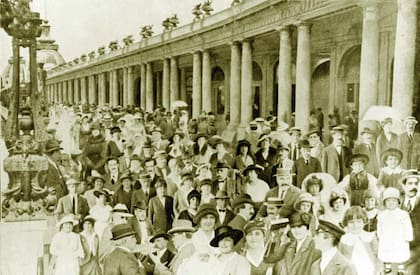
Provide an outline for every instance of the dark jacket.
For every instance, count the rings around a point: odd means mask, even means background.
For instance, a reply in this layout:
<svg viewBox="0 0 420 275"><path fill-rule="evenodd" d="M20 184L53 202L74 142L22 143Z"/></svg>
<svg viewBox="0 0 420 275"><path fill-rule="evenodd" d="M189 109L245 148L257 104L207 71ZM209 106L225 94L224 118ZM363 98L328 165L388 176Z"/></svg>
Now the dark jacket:
<svg viewBox="0 0 420 275"><path fill-rule="evenodd" d="M116 247L113 251L104 258L104 262L103 269L104 270L103 275L146 275L145 271L139 267L137 260L133 254L121 248Z"/></svg>

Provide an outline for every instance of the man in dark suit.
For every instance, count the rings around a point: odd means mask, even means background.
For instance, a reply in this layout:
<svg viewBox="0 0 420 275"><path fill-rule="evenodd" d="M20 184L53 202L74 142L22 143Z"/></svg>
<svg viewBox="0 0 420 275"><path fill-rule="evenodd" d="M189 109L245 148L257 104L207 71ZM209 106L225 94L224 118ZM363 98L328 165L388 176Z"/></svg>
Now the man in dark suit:
<svg viewBox="0 0 420 275"><path fill-rule="evenodd" d="M315 244L315 248L321 251L321 258L315 261L312 265L310 274L317 275L334 275L338 274L343 275L356 275L357 273L355 268L346 257L342 255L340 251L336 248L342 236L346 232L337 226L327 221L319 220L319 227L317 231L316 235L314 239Z"/></svg>
<svg viewBox="0 0 420 275"><path fill-rule="evenodd" d="M150 199L149 204L149 210L148 215L152 222L155 231L158 232L162 231L167 232L172 226L172 222L174 218L173 202L173 198L166 195L166 191L167 185L164 179L158 179L155 186L156 192L156 196Z"/></svg>
<svg viewBox="0 0 420 275"><path fill-rule="evenodd" d="M143 201L139 201L133 205L134 211L134 216L128 219L127 223L129 223L135 232L137 234L135 235L137 242L137 244L140 244L148 242L149 238L154 234L154 232L152 224L150 220L147 216L147 204Z"/></svg>
<svg viewBox="0 0 420 275"><path fill-rule="evenodd" d="M169 263L174 257L174 253L168 249L168 241L171 236L165 233L161 232L154 235L150 240L156 249L154 252L150 253L148 257L142 262L145 267L146 273L147 275L151 275L156 274L155 269L155 263L159 263L166 267L169 267Z"/></svg>
<svg viewBox="0 0 420 275"><path fill-rule="evenodd" d="M420 265L418 259L420 255L420 200L418 196L418 192L420 187L420 173L416 170L408 170L403 174L402 181L404 192L401 205L401 209L406 210L409 214L413 228L413 234L414 236L413 241L410 242L410 252L411 256L409 261L406 266L408 273L406 274L419 274L420 270Z"/></svg>
<svg viewBox="0 0 420 275"><path fill-rule="evenodd" d="M51 139L46 141L45 145L44 154L48 161L48 169L44 172L39 173L38 181L42 187L46 186L50 189L55 189L56 193L57 200L67 194L67 189L64 178L61 172L59 167L58 162L61 158L61 154L60 150L62 149L59 144L55 139Z"/></svg>
<svg viewBox="0 0 420 275"><path fill-rule="evenodd" d="M149 203L150 198L155 196L156 192L155 188L151 188L150 183L151 185L151 179L149 174L145 173L144 174L140 174L139 179L137 180L135 184L135 188L138 187L140 188L134 191L133 192L131 202L132 207L138 203L138 202L143 201L148 205Z"/></svg>
<svg viewBox="0 0 420 275"><path fill-rule="evenodd" d="M228 223L228 225L235 229L243 230L245 226L253 217L255 213L254 206L255 208L255 203L254 203L249 195L245 194L243 194L237 198L233 201L232 206L234 209L236 214L234 218Z"/></svg>
<svg viewBox="0 0 420 275"><path fill-rule="evenodd" d="M346 164L348 163L351 157L351 150L347 147L343 145L343 133L344 129L339 126L332 128L333 142L324 149L321 160L321 165L323 171L330 174L334 177L337 182L340 182L343 178L343 177L349 173L349 170Z"/></svg>
<svg viewBox="0 0 420 275"><path fill-rule="evenodd" d="M120 187L119 183L119 179L121 175L121 173L119 169L119 159L115 156L109 156L105 165L105 170L107 171L104 176L105 182L103 187L113 192L116 192Z"/></svg>
<svg viewBox="0 0 420 275"><path fill-rule="evenodd" d="M155 127L151 130L151 134L152 146L155 150L156 151L162 151L160 150L166 151L168 146L169 146L169 141L167 140L162 139L162 131L159 127Z"/></svg>
<svg viewBox="0 0 420 275"><path fill-rule="evenodd" d="M104 258L104 263L103 267L104 275L146 275L144 269L140 267L137 260L132 252L136 247L136 242L135 233L129 224L125 223L114 226L112 229L112 239L116 248Z"/></svg>
<svg viewBox="0 0 420 275"><path fill-rule="evenodd" d="M275 176L277 184L277 186L269 190L266 195L265 200L266 202L268 197L276 197L282 199L283 203L279 212L280 217L284 218L288 218L292 214L294 210L294 204L296 200L299 196L302 191L296 187L292 185L292 175L290 169L282 168L278 168ZM260 208L258 215L259 217L263 217L267 216L266 205L263 204Z"/></svg>
<svg viewBox="0 0 420 275"><path fill-rule="evenodd" d="M60 220L63 215L70 214L74 214L76 218L82 221L85 216L89 214L89 208L87 200L81 195L76 193L76 189L79 182L73 179L66 180L66 183L69 192L70 193L60 198L56 206L55 213Z"/></svg>
<svg viewBox="0 0 420 275"><path fill-rule="evenodd" d="M299 141L301 137L302 133L301 134L301 129L296 127L292 127L291 129L290 127L289 133L291 137L291 141L289 145L288 145L290 150L289 151L289 158L293 161L299 159L300 155L299 145Z"/></svg>
<svg viewBox="0 0 420 275"><path fill-rule="evenodd" d="M228 196L226 191L218 191L216 194L215 198L216 202L216 208L219 214L219 219L218 224L221 225L227 225L235 216L233 212L226 208L230 197Z"/></svg>
<svg viewBox="0 0 420 275"><path fill-rule="evenodd" d="M350 114L344 118L343 124L346 124L349 128L349 136L353 141L358 139L358 121L357 112L356 110L352 110L348 113Z"/></svg>
<svg viewBox="0 0 420 275"><path fill-rule="evenodd" d="M379 173L378 157L376 154L376 147L374 139L374 134L372 130L368 128L364 128L361 132L361 134L362 142L359 144L355 146L354 151L355 154L363 154L368 156L370 161L366 164L365 169L367 172L376 177L378 177Z"/></svg>
<svg viewBox="0 0 420 275"><path fill-rule="evenodd" d="M408 116L404 121L404 125L406 129L405 132L399 135L399 148L403 153L403 158L400 165L402 169L420 169L420 134L415 132L415 128L418 121L412 116Z"/></svg>
<svg viewBox="0 0 420 275"><path fill-rule="evenodd" d="M322 172L322 168L318 159L311 156L311 146L308 140L304 139L299 141L300 153L301 157L297 159L294 163L292 170L292 174L297 174L294 178L294 185L300 188L302 183L306 176L312 173L318 172Z"/></svg>

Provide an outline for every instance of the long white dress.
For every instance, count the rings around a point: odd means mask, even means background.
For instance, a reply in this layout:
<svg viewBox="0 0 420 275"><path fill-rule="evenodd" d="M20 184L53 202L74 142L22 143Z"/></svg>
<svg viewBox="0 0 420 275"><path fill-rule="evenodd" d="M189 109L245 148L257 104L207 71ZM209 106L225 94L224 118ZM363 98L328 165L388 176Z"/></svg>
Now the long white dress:
<svg viewBox="0 0 420 275"><path fill-rule="evenodd" d="M80 272L79 259L80 258L84 257L84 254L80 238L78 234L71 232L67 233L63 232L57 232L52 239L50 247L50 253L54 256L56 256L56 261L53 275L79 275Z"/></svg>
<svg viewBox="0 0 420 275"><path fill-rule="evenodd" d="M110 220L112 209L109 205L102 206L102 205L95 204L90 210L89 212L91 216L95 219L94 230L97 235L98 235L99 239L101 239L105 228L110 224Z"/></svg>

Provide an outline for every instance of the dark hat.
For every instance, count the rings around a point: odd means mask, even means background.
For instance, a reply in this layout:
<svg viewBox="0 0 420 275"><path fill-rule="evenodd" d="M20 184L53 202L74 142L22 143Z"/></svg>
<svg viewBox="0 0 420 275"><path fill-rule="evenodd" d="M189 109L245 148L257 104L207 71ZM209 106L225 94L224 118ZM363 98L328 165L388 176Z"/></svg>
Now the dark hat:
<svg viewBox="0 0 420 275"><path fill-rule="evenodd" d="M413 169L412 169L405 171L402 176L402 183L405 184L406 180L410 178L414 178L417 179L418 183L420 180L420 174L417 170Z"/></svg>
<svg viewBox="0 0 420 275"><path fill-rule="evenodd" d="M302 132L300 128L296 127L292 127L289 129L289 133L291 133L295 132L299 134L301 134L301 132Z"/></svg>
<svg viewBox="0 0 420 275"><path fill-rule="evenodd" d="M44 152L48 153L51 152L64 149L60 146L60 145L58 141L54 139L48 139L45 144L45 148Z"/></svg>
<svg viewBox="0 0 420 275"><path fill-rule="evenodd" d="M216 221L219 217L218 213L214 205L210 203L205 203L201 205L200 206L194 218L194 222L195 224L199 224L202 218L207 215L209 214L213 215L216 219Z"/></svg>
<svg viewBox="0 0 420 275"><path fill-rule="evenodd" d="M373 131L369 128L365 127L367 128L363 128L362 132L361 130L361 135L366 134L366 133L369 134L373 135Z"/></svg>
<svg viewBox="0 0 420 275"><path fill-rule="evenodd" d="M331 131L334 132L344 132L344 127L342 126L336 126L334 127L333 127Z"/></svg>
<svg viewBox="0 0 420 275"><path fill-rule="evenodd" d="M204 133L198 133L194 136L193 141L196 142L197 142L198 139L202 137L205 137L203 138L207 139L207 135Z"/></svg>
<svg viewBox="0 0 420 275"><path fill-rule="evenodd" d="M96 220L90 215L88 215L84 217L83 220L82 224L87 221L88 221L92 224L94 224Z"/></svg>
<svg viewBox="0 0 420 275"><path fill-rule="evenodd" d="M98 123L92 123L90 127L92 129L90 130L97 129L101 129L100 124Z"/></svg>
<svg viewBox="0 0 420 275"><path fill-rule="evenodd" d="M364 200L368 198L373 198L377 199L377 195L371 190L370 189L366 189L365 191L364 189L363 196L363 200Z"/></svg>
<svg viewBox="0 0 420 275"><path fill-rule="evenodd" d="M218 162L215 167L215 169L227 168L231 168L230 167L227 163L223 162Z"/></svg>
<svg viewBox="0 0 420 275"><path fill-rule="evenodd" d="M400 163L402 159L403 155L402 151L396 148L390 148L382 152L381 157L382 162L384 165L385 166L386 159L390 156L394 156L398 158L399 161L398 162Z"/></svg>
<svg viewBox="0 0 420 275"><path fill-rule="evenodd" d="M138 209L147 210L148 208L148 207L145 201L143 200L139 201L138 201L133 205L133 209Z"/></svg>
<svg viewBox="0 0 420 275"><path fill-rule="evenodd" d="M153 243L156 239L161 238L165 238L163 239L169 240L170 239L170 235L164 232L159 232L154 235L153 236L150 240L151 243Z"/></svg>
<svg viewBox="0 0 420 275"><path fill-rule="evenodd" d="M244 139L243 139L239 141L238 142L236 149L236 155L239 155L240 153L240 148L244 146L248 147L248 149L251 145L249 141Z"/></svg>
<svg viewBox="0 0 420 275"><path fill-rule="evenodd" d="M192 180L194 179L193 175L189 172L186 172L182 174L181 177L183 180L187 180L188 179Z"/></svg>
<svg viewBox="0 0 420 275"><path fill-rule="evenodd" d="M199 187L200 187L204 185L208 185L212 186L213 185L211 179L204 179L199 182Z"/></svg>
<svg viewBox="0 0 420 275"><path fill-rule="evenodd" d="M342 199L344 203L344 205L347 201L346 193L344 192L331 192L329 199L329 204L332 208L333 203L337 200L340 199Z"/></svg>
<svg viewBox="0 0 420 275"><path fill-rule="evenodd" d="M168 232L168 234L170 234L182 232L194 232L195 230L193 226L192 227L192 222L189 220L179 219L174 221L172 227Z"/></svg>
<svg viewBox="0 0 420 275"><path fill-rule="evenodd" d="M382 127L383 126L389 123L392 123L393 121L391 117L386 117L388 118L384 118L381 122Z"/></svg>
<svg viewBox="0 0 420 275"><path fill-rule="evenodd" d="M286 150L290 152L290 148L287 146L285 146L281 143L279 143L277 149L279 152L283 150Z"/></svg>
<svg viewBox="0 0 420 275"><path fill-rule="evenodd" d="M188 203L190 200L191 199L195 197L195 199L196 197L198 201L201 201L201 193L194 189L188 193L187 198Z"/></svg>
<svg viewBox="0 0 420 275"><path fill-rule="evenodd" d="M349 112L352 114L357 114L357 111L354 109L353 109Z"/></svg>
<svg viewBox="0 0 420 275"><path fill-rule="evenodd" d="M234 229L230 226L226 225L223 225L215 229L215 237L211 240L210 245L214 247L218 247L221 240L227 237L229 237L233 239L234 245L236 245L243 236L243 232L240 230Z"/></svg>
<svg viewBox="0 0 420 275"><path fill-rule="evenodd" d="M162 158L167 158L168 156L166 152L167 151L161 150L154 152L153 158L155 159Z"/></svg>
<svg viewBox="0 0 420 275"><path fill-rule="evenodd" d="M225 146L229 146L229 142L228 142L221 137L222 136L215 135L210 138L209 137L208 143L212 146L214 147L219 144L224 144Z"/></svg>
<svg viewBox="0 0 420 275"><path fill-rule="evenodd" d="M345 233L345 231L338 226L330 222L320 219L319 222L319 226L317 231L321 231L326 232L332 235L337 239L339 240Z"/></svg>
<svg viewBox="0 0 420 275"><path fill-rule="evenodd" d="M348 163L348 166L351 166L353 162L357 161L361 161L362 162L366 165L369 161L369 157L367 155L363 154L353 154Z"/></svg>
<svg viewBox="0 0 420 275"><path fill-rule="evenodd" d="M262 220L255 219L251 221L250 221L245 225L244 230L245 234L247 234L251 232L256 230L260 230L264 232L266 231L266 227L264 221Z"/></svg>
<svg viewBox="0 0 420 275"><path fill-rule="evenodd" d="M233 200L232 205L233 208L238 208L242 206L247 203L252 205L255 206L255 202L252 199L248 194L242 194Z"/></svg>
<svg viewBox="0 0 420 275"><path fill-rule="evenodd" d="M155 184L155 189L162 187L165 188L167 187L167 183L166 182L163 178L159 178Z"/></svg>
<svg viewBox="0 0 420 275"><path fill-rule="evenodd" d="M253 170L257 172L257 173L261 173L264 169L263 167L257 164L253 164L249 165L244 169L242 173L245 175L247 175L249 171Z"/></svg>
<svg viewBox="0 0 420 275"><path fill-rule="evenodd" d="M310 128L306 135L306 137L308 137L313 134L317 134L319 137L320 131L320 129L318 128L312 128L311 130Z"/></svg>
<svg viewBox="0 0 420 275"><path fill-rule="evenodd" d="M95 197L99 198L100 195L105 195L103 196L108 197L111 195L105 190L95 190L93 193Z"/></svg>
<svg viewBox="0 0 420 275"><path fill-rule="evenodd" d="M112 239L110 240L116 240L133 235L135 235L135 233L132 228L128 223L123 223L115 226L111 229L112 235Z"/></svg>
<svg viewBox="0 0 420 275"><path fill-rule="evenodd" d="M222 190L218 190L215 196L215 199L228 199L230 198L227 193L227 192Z"/></svg>
<svg viewBox="0 0 420 275"><path fill-rule="evenodd" d="M93 182L97 179L101 179L103 182L104 183L106 182L105 178L98 172L96 170L92 170L91 175L91 181Z"/></svg>
<svg viewBox="0 0 420 275"><path fill-rule="evenodd" d="M119 127L115 126L116 127L112 127L110 131L112 133L110 134L116 133L120 133L121 131L121 129Z"/></svg>
<svg viewBox="0 0 420 275"><path fill-rule="evenodd" d="M264 201L264 205L271 205L280 206L284 205L284 201L277 197L267 197L265 203Z"/></svg>
<svg viewBox="0 0 420 275"><path fill-rule="evenodd" d="M290 226L293 227L299 227L303 225L309 226L311 219L311 215L307 213L299 213L295 212L297 213L292 214L290 218Z"/></svg>
<svg viewBox="0 0 420 275"><path fill-rule="evenodd" d="M177 129L172 136L173 139L173 136L178 135L179 135L181 139L186 135L182 132L182 131Z"/></svg>
<svg viewBox="0 0 420 275"><path fill-rule="evenodd" d="M306 139L300 139L298 145L299 143L299 148L310 148L312 147L308 140Z"/></svg>

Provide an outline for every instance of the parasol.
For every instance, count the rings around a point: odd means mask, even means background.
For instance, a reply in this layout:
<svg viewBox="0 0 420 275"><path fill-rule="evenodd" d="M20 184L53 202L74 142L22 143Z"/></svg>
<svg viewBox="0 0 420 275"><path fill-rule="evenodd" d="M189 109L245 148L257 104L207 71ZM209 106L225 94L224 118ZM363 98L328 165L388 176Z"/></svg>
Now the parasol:
<svg viewBox="0 0 420 275"><path fill-rule="evenodd" d="M387 118L392 118L393 122L392 131L398 134L404 132L404 128L401 115L396 109L390 106L375 105L368 108L368 109L363 116L359 123L361 127L360 128L366 127L373 128L368 126L375 126L371 125L376 123L376 127L380 129L380 122Z"/></svg>

